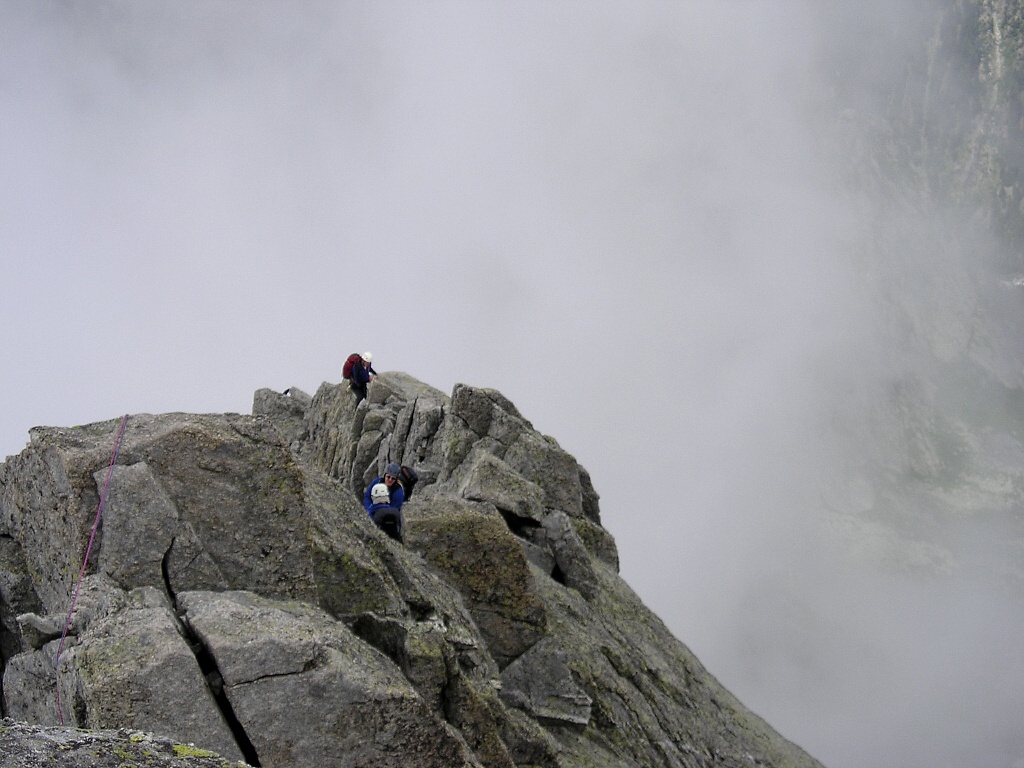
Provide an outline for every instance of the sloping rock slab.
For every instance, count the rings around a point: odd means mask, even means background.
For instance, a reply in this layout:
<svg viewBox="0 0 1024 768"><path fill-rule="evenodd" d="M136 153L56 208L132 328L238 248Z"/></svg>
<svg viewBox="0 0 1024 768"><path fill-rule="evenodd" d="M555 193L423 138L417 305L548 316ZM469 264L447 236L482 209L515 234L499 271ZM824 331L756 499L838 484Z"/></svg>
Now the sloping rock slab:
<svg viewBox="0 0 1024 768"><path fill-rule="evenodd" d="M502 687L501 696L503 700L543 721L551 721L585 726L590 718L592 700L575 681L566 663L567 655L553 641L545 639L536 645L507 667L501 675Z"/></svg>
<svg viewBox="0 0 1024 768"><path fill-rule="evenodd" d="M179 632L175 616L163 597L153 590L143 588L130 593L128 607L94 621L61 660L60 669L63 706L69 710L64 717L64 722L73 722L76 711L86 713L79 726L101 728L137 728L173 739L190 740L233 759L241 759L242 755L210 692L193 652Z"/></svg>
<svg viewBox="0 0 1024 768"><path fill-rule="evenodd" d="M437 500L410 508L407 517L406 543L457 587L466 605L484 636L492 655L502 668L537 642L544 635L547 618L543 602L538 595L528 561L521 545L497 512L462 504Z"/></svg>
<svg viewBox="0 0 1024 768"><path fill-rule="evenodd" d="M394 663L321 611L303 604L268 600L247 592L206 593L198 592L178 596L185 620L215 660L224 681L224 691L263 764L282 768L292 766L319 766L451 768L479 766L461 737L431 710Z"/></svg>

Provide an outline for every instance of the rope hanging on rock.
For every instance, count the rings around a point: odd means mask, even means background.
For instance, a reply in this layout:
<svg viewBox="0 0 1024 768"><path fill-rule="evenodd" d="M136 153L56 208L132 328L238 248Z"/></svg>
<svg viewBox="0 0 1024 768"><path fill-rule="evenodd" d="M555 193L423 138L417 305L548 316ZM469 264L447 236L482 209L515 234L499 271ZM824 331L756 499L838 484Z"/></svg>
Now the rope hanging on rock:
<svg viewBox="0 0 1024 768"><path fill-rule="evenodd" d="M59 664L61 655L70 626L77 601L81 584L83 580L98 527L112 474L118 455L128 417L126 413L121 421L120 427L117 434L106 477L100 496L91 532L63 630L55 659L55 674L56 706L60 724L64 726L64 721L60 697L59 674Z"/></svg>

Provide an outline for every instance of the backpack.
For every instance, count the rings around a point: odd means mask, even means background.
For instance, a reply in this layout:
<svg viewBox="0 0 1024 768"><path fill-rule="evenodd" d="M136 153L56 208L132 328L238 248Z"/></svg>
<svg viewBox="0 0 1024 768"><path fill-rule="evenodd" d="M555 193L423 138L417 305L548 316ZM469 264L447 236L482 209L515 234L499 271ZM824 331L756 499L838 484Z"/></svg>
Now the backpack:
<svg viewBox="0 0 1024 768"><path fill-rule="evenodd" d="M400 470L399 481L402 485L405 492L405 499L407 500L411 497L414 487L418 481L418 473L411 467L403 465Z"/></svg>
<svg viewBox="0 0 1024 768"><path fill-rule="evenodd" d="M361 355L358 353L352 353L347 358L343 366L342 373L343 379L351 379L353 366L357 364L361 365L362 361Z"/></svg>

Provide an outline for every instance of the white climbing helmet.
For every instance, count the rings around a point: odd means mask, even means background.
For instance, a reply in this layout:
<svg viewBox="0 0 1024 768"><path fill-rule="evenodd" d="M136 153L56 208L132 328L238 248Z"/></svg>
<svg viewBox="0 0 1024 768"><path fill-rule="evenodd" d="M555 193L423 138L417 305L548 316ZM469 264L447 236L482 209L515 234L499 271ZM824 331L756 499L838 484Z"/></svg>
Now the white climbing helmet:
<svg viewBox="0 0 1024 768"><path fill-rule="evenodd" d="M372 363L372 352L367 351L361 354L362 360L368 363Z"/></svg>
<svg viewBox="0 0 1024 768"><path fill-rule="evenodd" d="M372 504L390 504L390 494L386 485L382 483L376 483L371 490L371 500Z"/></svg>

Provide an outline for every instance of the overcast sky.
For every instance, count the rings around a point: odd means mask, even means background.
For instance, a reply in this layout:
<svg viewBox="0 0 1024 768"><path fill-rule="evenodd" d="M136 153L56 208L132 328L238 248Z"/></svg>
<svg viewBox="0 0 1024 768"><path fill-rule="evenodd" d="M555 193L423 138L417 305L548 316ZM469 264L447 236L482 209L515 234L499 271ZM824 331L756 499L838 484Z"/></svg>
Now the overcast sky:
<svg viewBox="0 0 1024 768"><path fill-rule="evenodd" d="M337 382L345 355L369 348L379 371L402 370L448 393L457 382L498 389L586 466L601 497L602 519L619 544L623 576L722 682L775 727L833 768L892 766L1023 766L1018 622L1000 601L919 589L870 574L839 574L795 513L829 460L820 422L836 381L853 375L874 339L863 288L844 253L860 222L838 192L811 120L822 44L834 45L844 30L809 2L441 2L319 3L0 0L0 457L22 451L33 425L71 426L142 412L250 412L254 390ZM880 32L866 13L844 15L852 39Z"/></svg>

